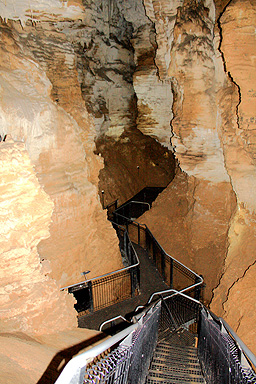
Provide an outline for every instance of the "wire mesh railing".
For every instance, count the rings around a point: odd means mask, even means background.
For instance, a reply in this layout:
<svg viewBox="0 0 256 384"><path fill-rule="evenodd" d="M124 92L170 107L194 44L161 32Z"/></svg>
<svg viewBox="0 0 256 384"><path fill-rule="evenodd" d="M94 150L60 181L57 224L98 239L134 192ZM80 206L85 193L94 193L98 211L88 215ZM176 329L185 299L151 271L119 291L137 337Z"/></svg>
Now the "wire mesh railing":
<svg viewBox="0 0 256 384"><path fill-rule="evenodd" d="M108 384L140 384L144 383L152 356L157 342L158 332L158 321L160 314L160 302L143 312L137 322L121 332L82 354L74 357L65 367L55 384L97 384L101 383Z"/></svg>
<svg viewBox="0 0 256 384"><path fill-rule="evenodd" d="M207 383L212 384L218 383L235 384L241 384L256 383L256 375L251 365L243 352L241 347L229 333L222 321L211 314L205 308L200 312L199 332L198 351L203 373Z"/></svg>
<svg viewBox="0 0 256 384"><path fill-rule="evenodd" d="M213 318L207 309L198 301L182 293L175 291L170 296L161 299L146 309L140 314L134 317L134 324L84 353L73 358L66 366L55 384L113 384L140 384L144 383L157 341L166 341L181 328L187 329L199 321L199 326L196 330L198 335L199 357L206 383L211 384L256 383L256 375L238 343L229 333L219 318Z"/></svg>
<svg viewBox="0 0 256 384"><path fill-rule="evenodd" d="M172 335L172 333L177 331L181 327L185 324L193 324L198 322L200 310L201 310L202 306L197 300L194 300L184 294L178 294L175 292L170 296L165 298L161 298L162 302L161 309L161 315L159 325L159 340L168 340Z"/></svg>
<svg viewBox="0 0 256 384"><path fill-rule="evenodd" d="M77 300L75 307L78 313L82 315L97 311L135 296L139 293L140 279L140 266L138 257L130 239L127 231L124 227L114 224L119 240L120 249L126 265L124 268L84 281L65 287L61 288L61 290L67 289L69 293L73 294Z"/></svg>

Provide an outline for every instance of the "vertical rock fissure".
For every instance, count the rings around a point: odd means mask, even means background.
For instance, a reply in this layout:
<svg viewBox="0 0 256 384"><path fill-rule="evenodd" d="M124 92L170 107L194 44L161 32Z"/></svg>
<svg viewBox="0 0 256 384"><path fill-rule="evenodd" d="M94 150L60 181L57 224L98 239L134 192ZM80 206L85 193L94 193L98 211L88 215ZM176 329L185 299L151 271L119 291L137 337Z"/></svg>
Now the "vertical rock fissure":
<svg viewBox="0 0 256 384"><path fill-rule="evenodd" d="M237 125L239 129L239 113L238 115L239 106L241 103L241 91L240 87L235 81L230 72L230 71L227 70L227 66L225 58L224 53L221 48L222 43L223 39L223 36L221 23L221 19L227 9L232 2L234 0L230 0L226 5L220 14L217 20L217 24L218 26L220 39L218 47L223 63L224 70L230 80L236 87L238 92L239 100L236 106L236 111Z"/></svg>
<svg viewBox="0 0 256 384"><path fill-rule="evenodd" d="M226 300L222 302L222 306L224 311L225 314L226 312L224 307L226 302L228 301L230 292L231 290L235 285L236 284L242 279L244 278L246 274L250 269L252 267L255 265L256 265L256 261L255 259L254 263L250 264L246 269L242 275L243 276L238 277L232 284L228 289L227 291ZM241 317L240 320L241 322Z"/></svg>

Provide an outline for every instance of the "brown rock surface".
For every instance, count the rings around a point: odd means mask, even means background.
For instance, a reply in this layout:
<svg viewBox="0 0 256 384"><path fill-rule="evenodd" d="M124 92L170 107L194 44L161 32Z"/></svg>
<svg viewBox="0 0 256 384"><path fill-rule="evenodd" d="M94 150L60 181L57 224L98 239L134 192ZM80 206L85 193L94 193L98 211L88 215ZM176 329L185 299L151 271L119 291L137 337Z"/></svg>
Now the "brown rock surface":
<svg viewBox="0 0 256 384"><path fill-rule="evenodd" d="M214 291L214 296L211 305L211 309L226 319L226 320L254 353L256 352L255 337L255 327L253 326L255 319L255 291L256 287L255 280L255 259L256 237L255 216L252 217L251 214L240 205L238 208L229 232L229 240L230 244L227 256L225 262L224 270L218 286Z"/></svg>
<svg viewBox="0 0 256 384"><path fill-rule="evenodd" d="M1 74L2 78L2 117L4 133L11 134L14 140L25 141L28 152L37 172L39 181L54 203L54 209L50 231L50 238L39 243L38 248L41 259L50 261L52 271L51 276L58 282L59 286L65 286L83 280L80 273L87 269L91 271L90 278L119 268L122 264L115 232L106 219L106 213L102 211L97 192L98 174L101 164L100 159L94 155L93 128L83 104L75 66L75 57L71 46L66 41L65 36L46 23L38 28L28 26L21 33L16 23L17 31L6 26L2 26L2 36L6 37L0 54L6 58L2 62ZM50 94L54 98L58 97L58 106L51 100ZM103 262L97 262L100 254Z"/></svg>
<svg viewBox="0 0 256 384"><path fill-rule="evenodd" d="M236 203L233 192L229 184L224 182L215 185L207 181L203 181L192 177L188 177L186 173L178 172L174 179L153 204L152 210L147 212L140 218L140 222L147 224L154 235L166 252L199 274L203 275L206 284L205 293L205 300L207 304L211 300L212 289L218 284L222 272L224 260L224 256L227 249L227 235L229 228L230 219Z"/></svg>
<svg viewBox="0 0 256 384"><path fill-rule="evenodd" d="M157 43L156 62L162 79L171 79L173 91L173 134L172 143L181 168L188 176L185 182L176 177L164 194L165 198L159 197L152 211L145 215L148 225L153 225L154 233L161 241L174 256L184 261L185 254L193 254L187 263L199 273L203 273L200 269L205 266L205 278L208 285L207 296L217 283L212 305L213 309L232 323L239 334L244 336L246 327L251 330L254 307L250 308L250 298L241 300L239 310L242 327L239 326L239 319L235 320L235 310L237 303L233 301L236 296L236 286L247 287L254 270L254 221L255 199L252 192L255 188L254 114L255 62L255 3L251 1L207 1L203 2L185 1L167 2L163 0L144 1L148 17L155 22ZM173 203L171 209L168 209L168 192ZM163 223L168 229L162 233L162 228L157 222ZM169 229L168 222L171 217L176 218ZM182 208L180 213L175 212L179 202ZM253 291L256 283L251 279L251 291ZM255 343L251 341L250 345L255 351ZM167 242L167 231L171 234ZM237 199L237 210L235 202L235 194Z"/></svg>
<svg viewBox="0 0 256 384"><path fill-rule="evenodd" d="M225 67L229 77L229 83L219 92L220 100L220 110L222 121L221 139L222 141L226 168L230 176L233 188L237 195L238 207L229 232L229 241L230 245L225 262L225 267L223 275L218 286L214 292L211 308L224 317L249 347L256 353L255 330L254 324L255 320L255 305L252 298L255 294L255 229L255 198L252 192L255 188L255 120L254 116L255 106L255 59L256 39L255 34L256 4L251 1L235 1L229 3L220 19L220 24L222 35L222 39L220 47L225 63Z"/></svg>
<svg viewBox="0 0 256 384"><path fill-rule="evenodd" d="M97 150L101 153L104 158L105 164L104 168L100 172L100 180L99 185L100 191L104 190L104 204L105 206L117 199L120 206L122 204L146 187L164 187L174 178L176 164L173 153L166 148L162 146L152 138L142 134L139 130L128 132L124 132L118 141L111 138L103 137L97 141Z"/></svg>
<svg viewBox="0 0 256 384"><path fill-rule="evenodd" d="M37 179L27 152L23 143L15 143L8 139L0 145L1 161L0 196L1 204L1 304L1 330L7 332L20 331L32 334L52 333L60 329L58 324L62 324L63 329L72 327L76 325L75 314L72 310L73 299L65 293L60 293L58 285L49 275L51 271L49 263L41 259L37 251L38 242L50 236L49 229L54 204L40 186Z"/></svg>
<svg viewBox="0 0 256 384"><path fill-rule="evenodd" d="M256 134L256 118L255 114L256 102L256 90L255 67L256 45L255 29L256 11L256 4L251 1L232 1L227 8L220 19L220 24L222 32L222 39L220 49L223 55L225 62L225 68L229 75L229 79L234 85L237 101L234 100L236 109L234 112L233 119L226 124L222 134L223 146L225 154L226 167L232 180L233 187L240 201L244 203L249 210L255 211L256 207L256 202L254 196L251 191L255 189L256 176L255 172ZM222 105L222 114L226 107Z"/></svg>
<svg viewBox="0 0 256 384"><path fill-rule="evenodd" d="M0 333L0 360L1 382L7 384L18 382L22 384L33 384L38 382L42 383L54 383L66 363L75 355L83 352L100 342L105 337L101 333L91 330L72 329L72 330L55 333L51 335L37 336L32 337L22 332L10 333Z"/></svg>

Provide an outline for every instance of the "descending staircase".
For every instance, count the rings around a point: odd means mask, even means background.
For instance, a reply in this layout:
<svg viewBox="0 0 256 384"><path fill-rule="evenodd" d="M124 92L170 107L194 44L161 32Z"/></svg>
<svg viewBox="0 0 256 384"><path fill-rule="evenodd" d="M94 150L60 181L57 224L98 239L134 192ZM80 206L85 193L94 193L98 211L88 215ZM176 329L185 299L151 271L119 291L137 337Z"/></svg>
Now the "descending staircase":
<svg viewBox="0 0 256 384"><path fill-rule="evenodd" d="M162 383L160 384L175 383L205 383L198 358L196 344L197 340L196 336L184 328L180 328L178 331L171 335L168 339L159 341L157 344L150 367L148 375L146 380L146 384L155 384Z"/></svg>

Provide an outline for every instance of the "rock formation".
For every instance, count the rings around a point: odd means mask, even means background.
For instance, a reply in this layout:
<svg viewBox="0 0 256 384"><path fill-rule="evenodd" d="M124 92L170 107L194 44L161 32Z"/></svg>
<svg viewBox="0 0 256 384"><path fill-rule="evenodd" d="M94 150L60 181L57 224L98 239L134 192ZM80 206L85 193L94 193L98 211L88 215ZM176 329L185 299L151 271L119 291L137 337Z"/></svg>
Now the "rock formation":
<svg viewBox="0 0 256 384"><path fill-rule="evenodd" d="M206 302L212 299L211 291L215 288L211 307L218 315L222 315L255 352L255 331L252 326L255 318L255 305L252 301L255 283L252 277L255 265L254 246L255 216L255 200L253 194L255 178L254 152L254 96L255 80L253 75L255 71L254 52L256 46L254 28L256 7L252 1L217 1L215 6L214 2L180 1L178 2L152 1L145 1L146 11L151 20L155 21L157 47L156 62L162 80L170 79L172 83L173 97L172 144L182 172L177 174L174 180L156 202L154 208L140 220L148 224L168 252L203 275L207 286L205 294ZM237 302L239 297L239 309Z"/></svg>
<svg viewBox="0 0 256 384"><path fill-rule="evenodd" d="M15 143L7 138L6 142L2 143L0 148L1 158L1 252L1 324L1 332L20 331L32 334L50 333L59 331L59 322L65 329L76 325L75 317L71 310L74 300L66 294L61 294L56 281L51 278L51 266L48 260L39 257L37 246L39 242L50 236L49 227L54 206L53 202L40 186L37 179L27 151L23 143Z"/></svg>
<svg viewBox="0 0 256 384"><path fill-rule="evenodd" d="M0 81L0 135L7 135L7 142L0 142L0 149L8 161L18 157L27 170L24 176L20 167L14 179L7 169L4 175L8 187L2 195L13 213L13 227L3 223L4 245L14 236L11 252L6 248L4 262L8 271L10 259L18 268L20 251L31 263L29 269L25 267L17 282L3 287L5 306L5 326L13 331L20 320L24 330L39 329L39 317L50 296L72 311L73 301L57 289L81 280L81 272L89 269L92 277L118 268L122 265L116 236L100 203L105 205L118 198L121 204L145 186L168 186L141 221L146 222L166 251L204 276L206 284L205 300L218 315L222 315L255 352L255 304L252 297L255 287L255 198L253 193L256 180L255 171L255 32L256 6L253 0L136 0L44 1L1 2ZM38 211L30 207L30 201L16 194L19 177L25 178L24 193L34 196L36 207L40 195L44 202ZM35 315L29 307L33 285L36 293L42 283L47 289ZM27 294L24 303L17 293L19 285ZM63 311L67 328L72 322L71 315ZM27 209L31 215L28 219L31 231L25 225ZM10 299L16 308L15 320L11 310ZM21 204L24 210L15 212L17 204ZM54 314L49 312L49 325ZM21 234L17 241L16 230ZM3 222L7 215L3 210Z"/></svg>
<svg viewBox="0 0 256 384"><path fill-rule="evenodd" d="M41 237L40 233L48 228L36 227L39 233L31 233L31 242L38 238L36 245L31 251L31 257L35 257L36 247L41 261L50 268L49 274L55 283L53 297L59 297L59 288L84 280L80 273L86 270L91 270L89 277L97 276L119 268L122 264L115 232L108 221L99 201L97 187L99 170L102 166L102 160L93 153L95 147L93 139L94 127L84 106L75 65L76 61L72 47L66 40L65 35L56 30L54 26L48 22L36 25L27 24L21 28L18 22L1 23L1 59L1 135L13 139L15 143L24 143L27 153L36 173L40 185L54 206L51 210L49 231L50 235ZM73 301L70 297L67 312L73 312ZM12 306L16 305L14 295L8 312L11 318ZM21 226L26 234L27 227L25 222ZM10 227L10 233L6 233L6 240L13 233ZM17 306L22 300L17 295ZM15 242L13 246L13 256L15 259ZM73 314L73 325L76 320L74 312ZM6 146L6 142L1 142L2 147ZM15 322L20 322L17 314ZM52 332L53 326L47 328ZM8 202L8 193L5 198ZM99 254L102 259L98 260Z"/></svg>

